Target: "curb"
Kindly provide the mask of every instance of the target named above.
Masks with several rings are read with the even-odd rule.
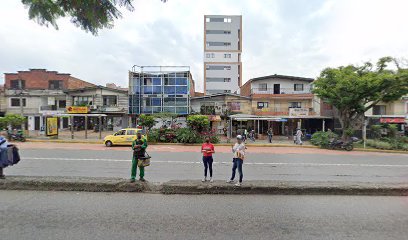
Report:
[[[129,192],[150,193],[163,194],[167,195],[174,194],[243,194],[284,195],[359,195],[382,196],[408,196],[408,183],[390,183],[380,184],[361,182],[315,182],[275,181],[247,181],[240,187],[220,181],[216,181],[213,183],[203,183],[197,180],[171,181],[163,183],[159,183],[139,182],[131,183],[127,180],[118,178],[101,178],[79,177],[38,177],[16,176],[10,176],[0,181],[0,190],[22,190],[45,191],[74,191],[97,192]]]
[[[72,143],[89,144],[103,144],[103,140],[67,140],[62,140],[56,139],[52,140],[42,139],[27,139],[26,142],[43,143]]]

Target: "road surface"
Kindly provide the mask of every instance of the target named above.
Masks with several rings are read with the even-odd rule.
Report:
[[[268,148],[256,147],[249,147],[247,157],[244,163],[244,180],[281,180],[304,181],[342,181],[365,182],[408,182],[408,154],[397,154],[335,151],[318,149],[277,147]],[[21,154],[23,159],[19,164],[5,169],[5,174],[12,175],[43,176],[78,176],[101,177],[114,177],[129,178],[132,153],[129,147],[121,147],[107,148],[101,145],[92,144],[30,143],[20,144]],[[150,145],[148,151],[153,158],[151,166],[146,169],[146,178],[153,182],[161,182],[172,180],[201,179],[203,175],[203,168],[201,160],[200,147],[194,146],[180,146]],[[218,180],[225,180],[231,175],[232,157],[230,147],[216,147],[216,153],[214,157],[214,178]]]
[[[348,239],[371,240],[406,240],[408,235],[408,199],[404,197],[334,196],[301,196],[229,195],[169,195],[126,193],[111,193],[0,191],[0,240],[29,239],[57,239],[61,240],[82,239],[112,240],[135,239],[164,239],[168,240],[189,239],[210,240],[241,239],[304,239],[317,240],[321,239],[344,240]]]

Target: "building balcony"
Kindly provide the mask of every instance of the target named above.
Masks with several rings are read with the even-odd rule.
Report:
[[[315,112],[313,108],[264,108],[260,109],[256,108],[252,108],[252,111],[254,115],[263,116],[271,116],[290,117],[294,117],[292,118],[301,117],[315,116],[319,116],[321,115],[316,112]]]
[[[256,98],[257,97],[263,97],[280,98],[284,98],[288,99],[292,98],[297,99],[311,99],[313,98],[313,94],[310,87],[309,87],[297,90],[295,90],[292,88],[255,88],[251,89],[251,95]]]

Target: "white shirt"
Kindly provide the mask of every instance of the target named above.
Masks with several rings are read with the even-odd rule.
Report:
[[[232,151],[234,154],[234,158],[238,158],[239,153],[242,157],[239,157],[243,159],[245,155],[245,144],[242,142],[241,144],[235,143],[235,144],[232,149]]]

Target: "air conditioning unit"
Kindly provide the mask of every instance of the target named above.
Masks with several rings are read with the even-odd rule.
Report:
[[[97,106],[95,105],[91,105],[90,108],[90,110],[97,110]]]

